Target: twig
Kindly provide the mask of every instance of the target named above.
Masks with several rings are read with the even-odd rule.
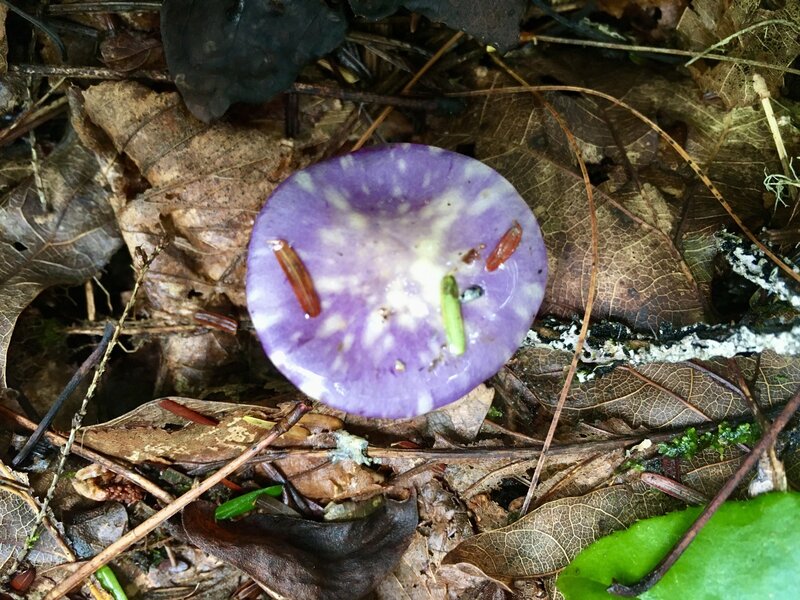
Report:
[[[12,467],[19,469],[26,461],[31,451],[41,438],[44,433],[50,426],[65,402],[94,367],[105,353],[107,347],[115,330],[115,325],[109,321],[106,326],[102,337],[97,346],[81,365],[52,404],[48,412],[42,419],[36,429],[19,452],[12,460]]]
[[[196,487],[190,490],[162,509],[120,538],[84,564],[47,594],[44,600],[57,600],[81,583],[85,578],[143,537],[154,530],[165,521],[179,512],[225,478],[233,473],[250,459],[264,450],[299,420],[302,415],[310,410],[310,406],[303,402],[296,404],[292,412],[279,422],[265,437],[206,479]]]
[[[433,98],[406,96],[395,96],[365,92],[334,87],[296,82],[290,87],[291,91],[300,94],[331,98],[336,98],[356,103],[379,104],[425,111],[436,111],[441,109],[440,101]]]
[[[699,54],[694,51],[689,51],[666,48],[644,46],[588,40],[565,38],[523,32],[520,37],[520,42],[531,42],[535,43],[542,42],[587,47],[592,47],[627,51],[691,57],[695,57]],[[779,71],[796,75],[800,75],[800,70],[759,61],[714,54],[703,55],[703,59],[724,62],[729,62],[767,69]]]
[[[577,141],[561,116],[554,107],[529,86],[529,83],[492,52],[491,56],[494,62],[500,66],[518,82],[531,89],[532,93],[539,99],[558,124],[568,141],[580,167],[586,191],[591,233],[591,257],[590,274],[584,314],[580,331],[568,372],[552,416],[545,440],[520,511],[521,517],[527,513],[546,460],[547,453],[550,447],[573,380],[575,376],[588,332],[594,301],[596,295],[599,264],[599,232],[592,186],[587,168]]]
[[[93,462],[139,486],[165,504],[172,502],[174,497],[146,478],[126,467],[95,451],[78,444],[71,447],[71,453]],[[37,425],[25,417],[5,407],[0,404],[0,417],[4,417],[10,422],[32,431],[36,429]],[[44,435],[46,440],[56,446],[63,447],[68,442],[67,438],[55,432],[46,431]]]
[[[771,94],[762,75],[756,73],[752,76],[754,89],[760,100],[776,149],[778,156],[786,178],[790,178],[794,175],[776,118],[775,117],[770,98]],[[797,213],[800,202],[800,189],[790,186],[790,195],[793,196],[794,204],[788,222],[791,223]],[[777,198],[775,205],[777,209],[778,203]]]
[[[144,2],[132,1],[130,2],[90,2],[66,4],[51,5],[47,7],[46,12],[50,15],[59,16],[66,15],[96,13],[155,12],[160,12],[161,8],[161,2]]]
[[[156,81],[168,82],[172,81],[168,72],[149,70],[124,73],[112,69],[99,67],[65,66],[28,64],[11,64],[7,66],[9,73],[46,76],[57,76],[70,78],[112,80],[135,79],[145,79]]]
[[[4,5],[15,14],[27,21],[36,28],[43,32],[53,43],[59,53],[59,57],[62,61],[66,56],[66,48],[58,35],[39,19],[23,11],[6,0],[0,0],[0,4]]]
[[[608,588],[609,593],[627,597],[635,597],[646,592],[659,582],[671,567],[679,558],[718,509],[727,499],[741,482],[746,474],[752,469],[766,450],[774,444],[780,431],[784,428],[800,406],[800,391],[798,391],[785,406],[770,428],[747,456],[734,474],[719,491],[692,525],[658,565],[647,575],[637,582],[630,585],[615,583]]]
[[[685,63],[686,67],[701,59],[706,58],[712,51],[723,47],[736,38],[759,28],[775,24],[785,25],[797,33],[800,29],[797,23],[782,19],[771,19],[756,23],[745,28],[737,31],[732,34],[713,44]]]
[[[677,141],[651,119],[627,103],[609,94],[581,86],[559,85],[540,85],[502,88],[493,88],[489,90],[477,90],[466,92],[460,92],[445,94],[450,97],[464,97],[501,94],[526,93],[533,91],[544,92],[544,91],[573,92],[595,96],[603,98],[624,109],[650,127],[671,146],[694,172],[739,228],[763,253],[791,278],[800,284],[800,274],[796,272],[762,243],[743,222],[730,205],[724,198],[719,190],[697,163]]]
[[[52,480],[30,533],[23,558],[27,555],[38,534],[42,521],[45,517],[47,509],[55,493],[57,485],[74,442],[77,432],[81,425],[90,401],[95,392],[108,360],[117,342],[121,330],[128,315],[132,308],[146,273],[149,267],[165,246],[166,242],[162,241],[154,249],[152,253],[145,261],[135,281],[130,298],[119,319],[116,327],[99,363],[79,409],[73,417],[71,429],[66,443],[63,447]]]
[[[447,52],[454,46],[463,35],[463,32],[459,31],[447,40],[439,49],[420,69],[402,89],[400,94],[407,94],[416,84],[441,58]],[[360,149],[370,138],[381,124],[391,113],[393,109],[391,106],[387,106],[376,118],[353,147],[352,151]]]

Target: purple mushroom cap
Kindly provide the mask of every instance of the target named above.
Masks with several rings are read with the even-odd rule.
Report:
[[[247,300],[253,325],[272,363],[304,393],[335,408],[368,417],[408,418],[453,402],[496,373],[519,347],[543,299],[548,261],[540,230],[529,207],[508,181],[491,168],[474,159],[436,147],[402,144],[369,149],[316,164],[293,174],[274,191],[255,221],[248,257]],[[465,340],[464,352],[453,351],[445,328],[442,304],[442,280],[451,274],[461,292],[461,318]],[[319,314],[311,317],[296,293],[297,281],[291,281],[278,258],[279,248],[287,245],[300,260],[319,302]],[[518,247],[502,253],[499,267],[489,272],[486,260],[514,227],[522,232]]]

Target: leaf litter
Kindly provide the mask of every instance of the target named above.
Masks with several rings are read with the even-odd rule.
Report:
[[[592,96],[552,91],[542,93],[576,141],[593,186],[599,232],[598,284],[587,348],[604,350],[613,360],[580,362],[528,515],[519,515],[576,343],[557,333],[580,327],[591,269],[591,239],[585,187],[571,146],[545,106],[484,56],[486,42],[504,51],[515,46],[520,21],[528,31],[556,21],[579,38],[605,39],[605,53],[566,49],[558,43],[521,46],[502,60],[531,83],[574,85],[613,95],[641,111],[679,142],[720,191],[736,216],[773,251],[797,262],[794,213],[763,186],[764,175],[783,170],[750,77],[758,69],[774,101],[777,132],[791,155],[799,146],[795,84],[782,72],[797,56],[794,6],[768,8],[756,2],[602,2],[616,24],[549,12],[543,3],[501,2],[496,15],[443,2],[353,2],[353,13],[316,2],[272,3],[270,18],[196,10],[197,3],[170,2],[161,15],[167,66],[177,88],[131,75],[162,67],[155,19],[112,16],[112,33],[94,53],[123,81],[92,82],[85,51],[68,53],[70,118],[81,140],[38,123],[3,148],[3,177],[16,187],[0,201],[0,262],[9,272],[0,282],[2,362],[24,356],[45,318],[66,342],[58,350],[34,340],[52,372],[74,370],[102,332],[92,300],[109,293],[101,318],[115,316],[129,294],[134,258],[170,241],[146,274],[133,321],[122,332],[127,355],[116,353],[112,371],[122,373],[138,354],[158,367],[125,385],[141,386],[152,401],[132,409],[100,391],[112,420],[79,429],[79,444],[136,469],[174,498],[264,438],[302,397],[267,362],[253,337],[244,296],[245,253],[254,217],[274,188],[297,169],[352,147],[379,112],[349,93],[368,91],[390,98],[448,40],[431,69],[395,108],[403,127],[378,126],[374,141],[430,142],[474,156],[504,174],[536,212],[548,248],[550,277],[535,344],[521,348],[498,376],[450,407],[407,421],[367,420],[318,406],[267,450],[183,510],[181,518],[153,532],[113,561],[116,575],[142,592],[199,593],[208,598],[257,597],[261,586],[291,597],[348,597],[373,590],[377,598],[528,598],[547,588],[580,550],[610,532],[681,507],[680,485],[710,499],[733,475],[747,450],[743,444],[670,457],[658,452],[659,444],[679,445],[693,426],[707,440],[723,422],[742,427],[758,421],[734,371],[740,370],[761,413],[772,419],[799,387],[797,356],[733,347],[737,367],[701,351],[702,336],[688,338],[679,362],[657,359],[659,344],[680,338],[682,328],[752,328],[760,335],[796,331],[797,315],[789,294],[749,282],[720,250],[718,233],[735,229],[730,216],[669,143],[623,108]],[[134,484],[93,464],[73,480],[83,492],[105,500],[90,512],[59,496],[48,522],[81,525],[82,548],[101,553],[125,527],[148,519],[158,504]],[[242,52],[242,39],[225,38],[225,28],[241,19],[271,31],[283,28],[269,52],[278,78],[262,78],[259,51]],[[213,520],[214,505],[275,484],[284,486],[280,500],[257,500],[253,511],[229,522]],[[687,68],[655,63],[645,44],[666,45],[664,32],[701,56]],[[293,54],[297,27],[309,25],[302,11],[326,13],[337,25]],[[412,109],[415,100],[471,93],[461,114],[436,116]],[[790,426],[774,447],[791,484],[798,482],[797,428]],[[339,90],[337,98],[298,101],[294,92],[275,99],[295,78]],[[61,557],[62,568],[34,580],[35,597],[43,597],[76,567]],[[35,380],[2,392],[3,404],[20,411]],[[11,73],[4,77],[16,117],[29,101]],[[9,69],[38,61],[10,37]],[[197,31],[221,21],[222,56]],[[630,363],[613,345],[632,351],[650,344],[652,360]],[[620,37],[614,27],[628,34],[636,61],[612,52]],[[2,438],[4,460],[25,442],[19,430]],[[323,576],[309,575],[323,546],[331,551]],[[52,286],[76,286],[95,276],[102,285],[65,293]],[[202,70],[179,53],[212,53]],[[111,260],[121,241],[124,278]],[[42,446],[36,464],[47,465],[52,453]],[[481,41],[457,38],[446,27],[465,31]],[[164,409],[165,398],[195,414]],[[344,523],[325,523],[322,515],[345,515]],[[10,556],[24,546],[24,534],[9,547]],[[32,334],[10,336],[18,321]],[[753,252],[744,242],[729,257]],[[84,26],[99,27],[104,20],[86,17]],[[1,522],[3,532],[28,526]],[[21,184],[10,172],[31,173]],[[742,546],[758,543],[759,529]],[[747,497],[746,480],[736,494]]]

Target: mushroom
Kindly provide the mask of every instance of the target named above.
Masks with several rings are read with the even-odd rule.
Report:
[[[403,144],[372,148],[319,163],[293,174],[275,190],[256,219],[249,249],[246,298],[254,327],[271,362],[305,394],[344,411],[369,417],[404,418],[419,415],[456,400],[496,373],[520,346],[541,303],[545,289],[547,265],[545,248],[535,216],[511,184],[493,169],[472,158],[431,146]]]

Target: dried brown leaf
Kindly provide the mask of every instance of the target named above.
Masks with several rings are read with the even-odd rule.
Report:
[[[522,577],[534,577],[552,573],[563,567],[583,548],[593,541],[616,530],[625,528],[637,520],[666,512],[674,503],[658,492],[636,490],[628,486],[619,485],[595,491],[581,497],[566,498],[544,504],[518,521],[504,528],[481,534],[468,539],[447,555],[444,562],[451,564],[465,562],[474,564],[489,576],[504,580]]]
[[[0,200],[0,386],[5,386],[7,353],[13,328],[20,313],[43,289],[55,285],[74,285],[82,283],[100,270],[121,243],[100,170],[94,157],[70,135],[40,166],[45,204],[41,202],[33,176],[29,178]]]
[[[797,28],[800,21],[800,3],[789,1],[773,8],[758,0],[739,0],[732,2],[721,0],[695,0],[683,14],[677,28],[687,47],[700,52],[731,36],[735,36],[715,53],[723,52],[729,57],[761,61],[772,65],[789,67],[800,52],[800,39]],[[717,93],[728,107],[747,106],[755,102],[758,97],[753,87],[752,77],[753,67],[733,62],[713,63],[706,68],[701,62],[693,65],[689,68],[703,90]],[[772,93],[778,92],[783,80],[783,72],[771,69],[759,69]],[[756,28],[740,35],[735,35],[747,28],[763,22],[778,20],[785,21]]]
[[[214,310],[220,307],[233,312],[246,306],[244,281],[246,249],[255,216],[276,185],[291,173],[295,156],[292,144],[273,133],[221,123],[206,125],[190,115],[177,93],[158,93],[134,82],[111,82],[93,86],[84,92],[86,113],[110,138],[118,152],[128,155],[152,188],[120,207],[117,216],[124,239],[131,251],[141,246],[148,254],[165,233],[174,236],[174,242],[153,262],[143,283],[154,316],[168,319],[189,318],[200,309]],[[165,392],[195,395],[212,382],[227,363],[240,357],[240,349],[234,337],[213,332],[172,338],[165,346],[161,379]]]
[[[0,573],[4,573],[6,567],[10,565],[14,559],[22,554],[27,537],[31,531],[38,512],[38,505],[29,491],[27,477],[22,474],[12,472],[0,462],[0,474],[4,475],[0,483]],[[29,555],[28,560],[35,566],[59,565],[71,559],[48,528],[44,528]]]
[[[562,418],[568,421],[603,421],[610,418],[622,418],[630,427],[665,428],[679,428],[701,423],[752,415],[747,401],[729,382],[736,381],[725,360],[701,363],[656,363],[631,367],[622,367],[584,383],[572,383]],[[800,383],[800,359],[763,352],[756,376],[756,359],[744,357],[736,359],[746,377],[756,381],[753,393],[764,409],[784,404]],[[570,353],[545,350],[524,349],[519,352],[512,368],[526,384],[541,404],[549,409],[555,406],[563,383],[563,375],[552,369],[552,361],[559,355],[564,369],[571,359]]]
[[[549,282],[542,311],[566,317],[582,312],[586,287],[589,279],[591,238],[584,184],[563,134],[554,124],[552,119],[531,95],[497,95],[480,99],[465,116],[448,125],[448,133],[440,139],[448,147],[474,146],[474,156],[500,172],[517,188],[533,209],[542,228],[549,255]],[[598,223],[601,233],[598,291],[592,316],[624,321],[636,328],[655,328],[664,323],[683,325],[703,320],[703,297],[670,235],[679,215],[677,208],[654,187],[638,190],[630,183],[613,187],[605,186],[595,190]],[[593,102],[561,96],[553,100],[578,139],[587,162],[598,163],[607,154],[618,157],[619,153],[606,120],[617,118],[614,126],[635,167],[653,162],[657,149],[657,137],[629,116],[612,111],[605,116]]]
[[[243,421],[243,417],[248,415],[268,421],[275,411],[260,406],[198,400],[189,398],[172,397],[168,399],[220,423],[216,426],[203,425],[192,422],[161,407],[159,403],[164,399],[154,400],[108,422],[81,428],[78,434],[80,439],[89,446],[103,453],[137,464],[147,461],[158,463],[184,462],[200,464],[228,460],[237,456],[265,432],[264,428]],[[279,438],[273,445],[277,447],[298,444],[298,437],[293,431],[301,432],[300,441],[308,437],[308,430],[297,424],[293,429]]]

